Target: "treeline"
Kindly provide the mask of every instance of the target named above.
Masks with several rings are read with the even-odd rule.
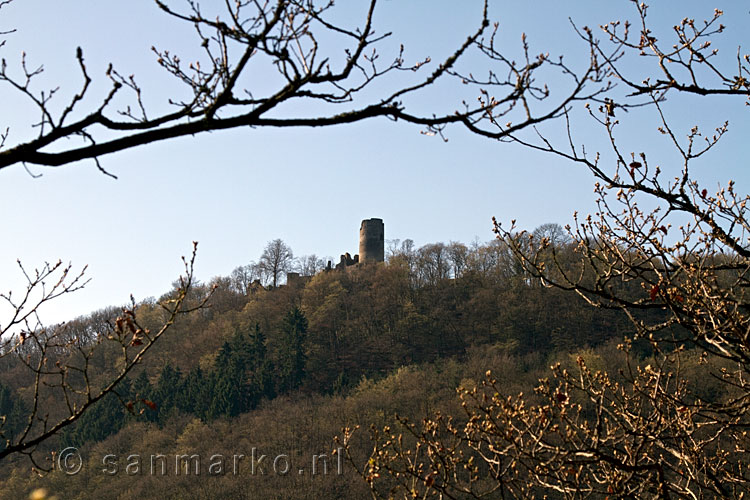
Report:
[[[99,441],[136,422],[166,426],[173,418],[191,417],[207,423],[234,418],[283,395],[347,395],[364,379],[377,380],[404,366],[435,362],[441,359],[464,359],[472,349],[498,349],[516,356],[544,359],[552,353],[596,346],[612,338],[621,338],[631,327],[617,312],[590,308],[577,296],[546,287],[526,274],[504,242],[497,240],[485,244],[437,243],[416,248],[411,240],[390,243],[386,263],[352,266],[344,270],[320,271],[283,285],[283,266],[278,267],[277,286],[248,283],[241,266],[228,277],[218,277],[194,288],[189,301],[197,303],[211,292],[210,307],[186,315],[162,338],[136,372],[119,386],[117,394],[100,401],[79,422],[66,428],[61,438],[64,443],[79,445]],[[99,344],[96,356],[85,361],[100,374],[103,384],[118,355],[101,337],[121,310],[111,307],[63,325],[65,337],[75,346]],[[0,380],[22,404],[34,379],[11,356],[0,359]],[[578,262],[560,227],[546,224],[535,232],[536,237],[553,239],[559,248],[558,258]],[[140,303],[135,312],[141,325],[155,329],[165,320],[158,299]],[[50,415],[64,414],[64,402],[42,393],[39,401]],[[267,246],[288,257],[293,253],[282,241],[276,239]],[[59,352],[49,356],[76,356],[76,352]],[[61,443],[48,443],[51,450]],[[174,291],[159,299],[169,299]]]
[[[164,424],[177,413],[194,416],[205,422],[233,417],[257,407],[261,401],[297,391],[322,394],[345,394],[364,377],[381,377],[400,367],[454,357],[462,358],[472,346],[491,345],[522,356],[529,353],[540,355],[598,345],[610,338],[623,336],[629,323],[613,311],[595,311],[574,295],[547,288],[527,276],[505,244],[497,240],[486,244],[436,243],[416,248],[410,240],[391,243],[386,264],[352,266],[343,271],[322,271],[283,286],[252,287],[240,279],[238,270],[225,278],[216,278],[192,291],[196,302],[212,290],[211,308],[194,313],[176,326],[176,331],[162,341],[140,374],[120,387],[119,398],[112,396],[63,435],[70,445],[100,440],[135,419]],[[144,303],[137,312],[141,321],[158,325],[160,318],[157,303]],[[560,228],[550,224],[537,230],[537,237],[552,237],[561,251],[567,246]],[[94,330],[82,320],[67,327],[79,335]],[[107,365],[106,355],[98,359],[103,371]],[[91,316],[101,325],[101,314]],[[268,246],[285,247],[277,241]]]

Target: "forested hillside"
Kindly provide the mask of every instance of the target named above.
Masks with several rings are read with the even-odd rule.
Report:
[[[0,181],[5,240],[0,255],[0,414],[0,497],[31,500],[175,498],[406,498],[699,499],[750,498],[750,206],[747,148],[750,60],[744,41],[747,7],[741,4],[613,2],[447,2],[438,9],[428,2],[278,0],[274,2],[45,2],[0,1],[0,87],[4,103],[0,133]],[[374,211],[421,241],[468,237],[492,213],[494,240],[484,244],[436,243],[416,248],[412,240],[386,242],[382,219],[362,220],[359,258],[345,254],[335,269],[314,255],[297,259],[282,238],[270,241],[256,262],[242,262],[229,276],[204,279],[261,252],[257,235],[273,231],[302,245],[342,246],[333,223]],[[140,286],[134,294],[162,293],[161,297],[111,306],[63,324],[46,324],[51,301],[65,319],[88,309],[65,310],[67,297],[83,288],[96,309]],[[197,241],[182,260],[183,274],[167,288],[162,256],[194,237],[222,250],[200,261]],[[573,213],[565,230],[553,223],[526,231],[552,214]],[[61,256],[105,272],[95,280]],[[73,165],[84,163],[96,174],[96,181]]]
[[[229,277],[218,277],[194,288],[188,300],[197,304],[210,294],[208,306],[181,318],[129,377],[74,424],[41,446],[49,452],[74,445],[86,461],[80,473],[71,476],[58,471],[40,478],[30,473],[26,457],[16,457],[12,467],[3,467],[2,490],[21,496],[33,486],[43,485],[63,498],[86,498],[81,492],[96,491],[100,498],[183,498],[188,490],[203,498],[254,498],[257,487],[278,498],[334,498],[351,489],[365,493],[366,485],[349,462],[342,462],[342,474],[257,477],[248,467],[207,479],[208,456],[250,454],[253,448],[273,456],[284,452],[300,460],[336,449],[333,439],[346,426],[387,425],[397,413],[421,420],[437,409],[458,411],[455,389],[475,386],[492,367],[509,393],[530,391],[553,360],[571,361],[571,353],[582,353],[595,364],[610,364],[621,357],[614,346],[631,328],[625,317],[615,311],[598,311],[588,306],[576,295],[548,288],[525,272],[505,242],[498,239],[486,244],[436,243],[416,249],[409,240],[392,246],[387,262],[353,266],[340,270],[301,269],[303,276],[278,287],[251,282],[242,266]],[[16,432],[19,425],[34,381],[19,362],[5,356],[2,367],[0,401],[9,416],[4,431]],[[77,319],[59,328],[81,348],[96,344],[123,310],[115,307]],[[204,461],[201,476],[174,475],[173,464],[167,477],[152,474],[148,460],[153,453],[173,456],[178,453],[200,454]],[[138,304],[134,313],[145,328],[156,328],[165,318],[159,303],[169,299],[169,295]],[[101,348],[90,362],[104,380],[118,353]],[[546,225],[537,230],[536,237],[555,237],[562,255],[573,250],[558,226]],[[65,401],[42,396],[40,401],[51,415],[63,414]],[[365,458],[370,445],[365,432],[360,433],[357,452]],[[113,475],[104,459],[110,453],[118,456],[117,472]],[[126,472],[130,454],[142,457],[145,463]],[[76,356],[75,352],[57,352],[57,357]]]

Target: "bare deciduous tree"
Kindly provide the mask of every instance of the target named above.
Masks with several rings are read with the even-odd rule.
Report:
[[[240,294],[246,295],[250,292],[253,282],[262,278],[262,270],[260,265],[252,262],[250,264],[239,266],[233,270],[230,277],[233,289]]]
[[[178,85],[172,96],[187,91],[188,99],[171,99],[169,111],[148,109],[142,96],[150,90],[111,65],[101,78],[110,83],[104,99],[95,103],[89,92],[94,78],[80,48],[73,58],[82,79],[79,89],[44,93],[33,86],[42,71],[23,60],[17,66],[4,61],[0,70],[0,91],[6,99],[22,97],[36,107],[40,121],[28,124],[38,131],[33,139],[13,142],[15,124],[0,128],[0,168],[21,164],[58,166],[89,158],[98,164],[101,156],[150,143],[204,132],[240,127],[319,127],[382,117],[414,123],[439,136],[454,122],[486,137],[516,141],[587,166],[603,183],[600,190],[621,189],[627,212],[613,213],[603,197],[602,223],[582,223],[572,237],[579,243],[592,283],[561,273],[549,275],[550,261],[542,267],[533,246],[519,243],[514,247],[528,274],[545,278],[545,283],[578,291],[597,305],[622,307],[627,311],[656,309],[668,314],[663,323],[649,324],[632,315],[643,336],[679,324],[688,336],[711,355],[737,364],[725,382],[740,389],[741,397],[724,402],[693,402],[686,414],[679,390],[672,402],[663,398],[669,363],[680,351],[664,351],[665,362],[630,380],[633,388],[646,388],[658,398],[647,404],[645,418],[655,418],[663,407],[724,438],[741,439],[733,431],[746,423],[746,355],[744,277],[747,253],[744,201],[730,187],[713,197],[691,181],[686,164],[705,151],[698,149],[695,131],[684,146],[665,122],[661,128],[685,156],[685,170],[676,183],[665,183],[643,157],[621,154],[614,139],[614,113],[619,107],[640,106],[645,102],[615,102],[608,94],[616,79],[661,112],[660,104],[669,92],[746,97],[750,94],[747,57],[737,57],[737,73],[722,70],[712,62],[715,55],[705,41],[722,30],[717,15],[702,27],[687,19],[678,25],[676,46],[665,51],[646,26],[646,7],[636,3],[640,26],[609,24],[603,29],[612,46],[601,44],[587,27],[578,31],[590,46],[589,62],[580,72],[544,54],[533,56],[524,36],[521,57],[508,57],[498,48],[487,18],[487,2],[476,31],[442,61],[406,61],[403,52],[393,53],[384,65],[374,50],[387,35],[376,33],[373,23],[377,0],[369,0],[358,27],[338,25],[332,21],[333,3],[302,0],[224,3],[219,17],[205,15],[199,2],[187,2],[183,8],[158,0],[157,4],[171,21],[192,25],[199,55],[183,56],[155,48],[153,57]],[[63,416],[46,416],[35,392],[27,425],[20,434],[8,437],[0,459],[14,453],[33,453],[34,447],[78,418],[107,393],[111,393],[185,308],[193,276],[193,259],[187,259],[185,279],[164,305],[168,316],[159,331],[150,332],[139,325],[135,306],[125,310],[93,343],[35,323],[37,306],[83,284],[82,277],[71,279],[64,267],[50,266],[29,277],[29,297],[49,279],[58,284],[46,289],[38,305],[6,296],[16,315],[0,332],[5,357],[16,355],[36,379],[35,391],[53,391],[65,398],[69,412]],[[597,162],[571,145],[569,151],[554,147],[547,138],[533,144],[515,135],[519,131],[553,118],[565,118],[574,102],[589,102],[592,115],[606,128],[618,159],[614,173],[607,173]],[[718,486],[724,478],[736,493],[745,488],[743,472],[731,466],[734,455],[721,462],[692,462],[695,472],[671,471],[649,464],[635,476],[629,463],[613,469],[632,483],[640,481],[645,491],[724,491]],[[405,103],[409,96],[452,77],[476,89],[480,104],[423,115],[412,114]],[[631,198],[644,193],[666,204],[666,215],[681,212],[696,218],[676,245],[657,238],[665,232],[679,232],[658,214],[643,214]],[[117,346],[123,363],[115,371],[93,384],[89,361],[104,344]],[[579,384],[562,373],[562,391],[578,390],[585,394],[614,394],[603,375],[588,375],[582,364]],[[631,77],[618,64],[628,51],[657,57],[659,76]],[[623,300],[609,284],[621,278],[644,281],[646,297]],[[493,67],[491,72],[459,71],[457,61],[469,50],[479,51]],[[541,79],[549,69],[569,82],[553,95]],[[274,287],[292,252],[268,259]],[[415,78],[406,85],[400,77],[390,88],[370,85],[405,70]],[[546,487],[569,493],[570,489],[533,475],[530,488]],[[299,101],[314,102],[315,115],[302,115],[289,112]],[[604,451],[585,462],[586,467],[611,465]],[[421,487],[438,487],[429,479],[404,468]],[[115,97],[128,92],[129,106],[115,110]],[[279,76],[280,85],[267,91],[268,71]],[[635,436],[626,433],[623,439],[604,442],[628,447]],[[376,455],[368,475],[389,464]],[[562,407],[561,391],[551,388],[552,403]],[[413,264],[414,251],[404,246],[403,257]],[[728,255],[720,262],[710,252],[719,248]],[[323,42],[327,36],[337,39],[336,49]],[[673,457],[690,450],[668,448]],[[0,1],[0,9],[11,8],[12,0]],[[500,401],[479,404],[505,409]],[[661,338],[655,340],[655,349],[665,349]],[[582,437],[593,429],[581,423]],[[3,28],[2,37],[13,36],[12,29]],[[379,443],[378,453],[393,444]],[[523,414],[510,414],[521,424]],[[520,242],[510,232],[508,242]],[[490,434],[481,443],[494,443]],[[259,68],[250,73],[251,61]],[[707,454],[692,453],[702,460]]]
[[[260,258],[259,265],[267,279],[270,279],[273,287],[276,288],[280,278],[286,274],[291,268],[294,260],[293,253],[290,247],[280,239],[276,239],[267,243],[263,253]]]
[[[302,276],[313,276],[324,269],[326,265],[325,259],[320,258],[313,254],[298,258],[295,268],[300,272]]]
[[[197,244],[194,244],[192,256],[184,260],[185,270],[175,291],[160,304],[165,314],[159,330],[151,331],[139,321],[138,306],[133,302],[117,316],[103,322],[101,331],[81,333],[63,324],[46,327],[40,318],[40,312],[48,302],[82,288],[87,283],[83,271],[78,274],[73,273],[71,267],[58,264],[48,264],[32,273],[20,266],[27,282],[25,290],[18,297],[11,292],[1,295],[7,319],[0,327],[0,361],[13,363],[24,368],[24,376],[31,377],[33,393],[29,395],[28,413],[24,415],[21,430],[11,433],[3,432],[7,416],[2,416],[0,435],[4,441],[0,449],[0,460],[12,454],[26,454],[40,470],[48,469],[51,464],[37,463],[34,453],[43,442],[66,427],[74,423],[90,408],[109,393],[121,398],[117,386],[139,364],[150,349],[171,327],[179,315],[203,307],[210,294],[193,301],[188,301],[194,281],[193,273]],[[136,411],[137,407],[149,407],[155,404],[147,400],[123,400],[123,405],[131,411]],[[63,412],[51,412],[42,402],[49,398],[65,401]],[[106,366],[103,371],[96,361],[104,352],[110,353],[115,361],[115,366]]]
[[[520,498],[743,498],[750,494],[750,439],[746,433],[750,422],[750,305],[747,294],[750,265],[750,219],[746,210],[750,197],[737,192],[733,180],[714,192],[690,176],[694,160],[710,153],[728,129],[726,123],[705,136],[694,126],[683,136],[664,111],[665,97],[676,93],[703,98],[734,99],[730,105],[744,105],[750,94],[750,57],[739,52],[733,69],[723,70],[710,40],[723,31],[719,10],[703,24],[685,18],[674,27],[676,41],[658,41],[647,23],[647,5],[632,1],[638,21],[604,24],[605,42],[598,41],[589,27],[577,30],[599,66],[630,89],[629,101],[616,102],[609,97],[589,103],[590,116],[602,127],[610,147],[610,155],[591,154],[576,145],[575,128],[567,121],[567,142],[562,146],[540,133],[533,139],[504,134],[507,127],[474,130],[484,136],[505,138],[566,159],[589,169],[595,177],[598,211],[568,227],[569,243],[546,230],[529,233],[495,223],[495,231],[531,281],[577,293],[593,307],[622,310],[630,319],[635,333],[621,344],[627,367],[618,373],[591,370],[582,356],[572,370],[556,364],[549,379],[540,380],[535,396],[507,395],[489,371],[481,386],[463,389],[460,395],[465,413],[456,420],[439,414],[417,425],[400,418],[401,428],[374,432],[374,448],[366,465],[353,459],[377,497]],[[642,105],[644,96],[659,120],[646,133],[662,133],[675,149],[681,164],[674,175],[650,163],[647,153],[626,147],[618,137],[617,108]],[[631,54],[656,58],[655,75],[631,76],[623,59]],[[701,392],[684,372],[690,366],[719,385],[719,391]],[[632,353],[633,339],[650,346],[651,358],[642,364]],[[351,443],[353,429],[347,429],[341,441]]]
[[[37,109],[42,120],[32,124],[39,132],[32,140],[13,143],[13,126],[6,125],[0,141],[0,169],[16,164],[58,166],[85,159],[97,160],[105,155],[150,143],[206,132],[241,127],[318,127],[355,122],[379,116],[425,126],[428,134],[441,134],[445,126],[460,122],[473,130],[482,123],[514,122],[494,135],[503,136],[548,119],[561,116],[571,102],[594,97],[608,88],[603,70],[593,62],[579,79],[560,61],[551,61],[546,55],[531,56],[524,39],[521,63],[500,56],[494,48],[494,32],[484,39],[489,26],[486,1],[476,31],[441,61],[423,60],[408,62],[402,50],[384,57],[376,49],[390,34],[377,32],[373,23],[377,0],[370,0],[363,9],[360,26],[342,26],[333,21],[336,10],[332,1],[292,0],[229,2],[217,8],[190,1],[179,7],[175,2],[156,0],[158,6],[172,22],[193,25],[196,51],[185,56],[157,48],[152,49],[157,62],[177,83],[173,89],[158,89],[169,96],[167,111],[147,109],[143,95],[155,91],[110,64],[102,78],[109,81],[109,91],[99,103],[89,94],[96,76],[86,65],[84,48],[78,48],[75,58],[82,84],[74,93],[61,88],[52,93],[36,90],[34,84],[44,68],[31,66],[25,55],[17,69],[5,61],[0,69],[0,91],[8,98],[25,99]],[[459,99],[449,109],[423,115],[411,114],[405,102],[410,96],[451,77],[476,88],[480,103],[472,108]],[[489,79],[477,80],[470,74],[463,75],[455,69],[457,62],[468,50],[480,50],[493,66]],[[547,104],[549,90],[534,78],[535,73],[548,67],[573,80],[566,92]],[[315,114],[305,115],[298,113],[300,100],[314,103]],[[130,100],[123,109],[115,109],[115,98]],[[278,77],[279,85],[268,90],[270,74]],[[0,3],[0,8],[13,8],[12,0]],[[404,85],[404,71],[415,77]],[[369,91],[375,81],[381,82],[376,93]]]

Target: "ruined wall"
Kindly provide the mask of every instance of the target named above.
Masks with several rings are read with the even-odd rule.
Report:
[[[384,262],[384,224],[382,219],[377,218],[367,219],[362,221],[360,229],[359,250],[359,262]]]

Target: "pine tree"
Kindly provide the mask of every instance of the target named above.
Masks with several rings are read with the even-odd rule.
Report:
[[[0,450],[5,449],[7,440],[10,440],[25,427],[27,411],[22,399],[15,395],[11,389],[0,383]]]
[[[141,415],[146,420],[152,422],[158,421],[158,406],[153,402],[154,396],[154,389],[149,380],[146,371],[142,370],[132,383],[131,395],[133,402],[133,407],[137,414]]]
[[[197,366],[189,372],[184,381],[182,391],[177,395],[176,402],[177,407],[181,412],[192,414],[205,421],[208,419],[208,412],[211,402],[211,396],[213,392],[213,381],[211,376],[206,376],[200,366]]]
[[[157,414],[160,425],[163,425],[177,406],[176,402],[180,393],[184,390],[184,386],[180,370],[173,368],[169,362],[167,362],[161,372],[154,391],[154,402],[157,406]]]
[[[126,410],[118,394],[122,395],[125,400],[130,392],[130,382],[126,378],[118,386],[117,393],[110,393],[96,403],[72,426],[66,427],[61,434],[61,440],[64,446],[73,446],[80,447],[88,442],[98,442],[116,433],[126,424],[127,418]]]
[[[308,326],[308,322],[303,312],[296,305],[285,317],[281,329],[278,357],[279,388],[282,393],[299,388],[304,378],[306,357],[304,349],[304,343]]]
[[[208,418],[213,419],[225,416],[233,417],[244,411],[247,405],[245,401],[246,390],[244,392],[245,378],[245,367],[242,352],[237,352],[230,342],[225,342],[219,352],[215,365],[212,377],[214,381],[212,401],[208,410]]]
[[[273,381],[273,365],[267,354],[266,341],[266,337],[260,327],[260,324],[256,323],[254,330],[251,335],[249,343],[252,355],[248,367],[250,374],[250,386],[252,397],[252,407],[256,406],[262,398],[271,399],[275,397],[275,389]]]

